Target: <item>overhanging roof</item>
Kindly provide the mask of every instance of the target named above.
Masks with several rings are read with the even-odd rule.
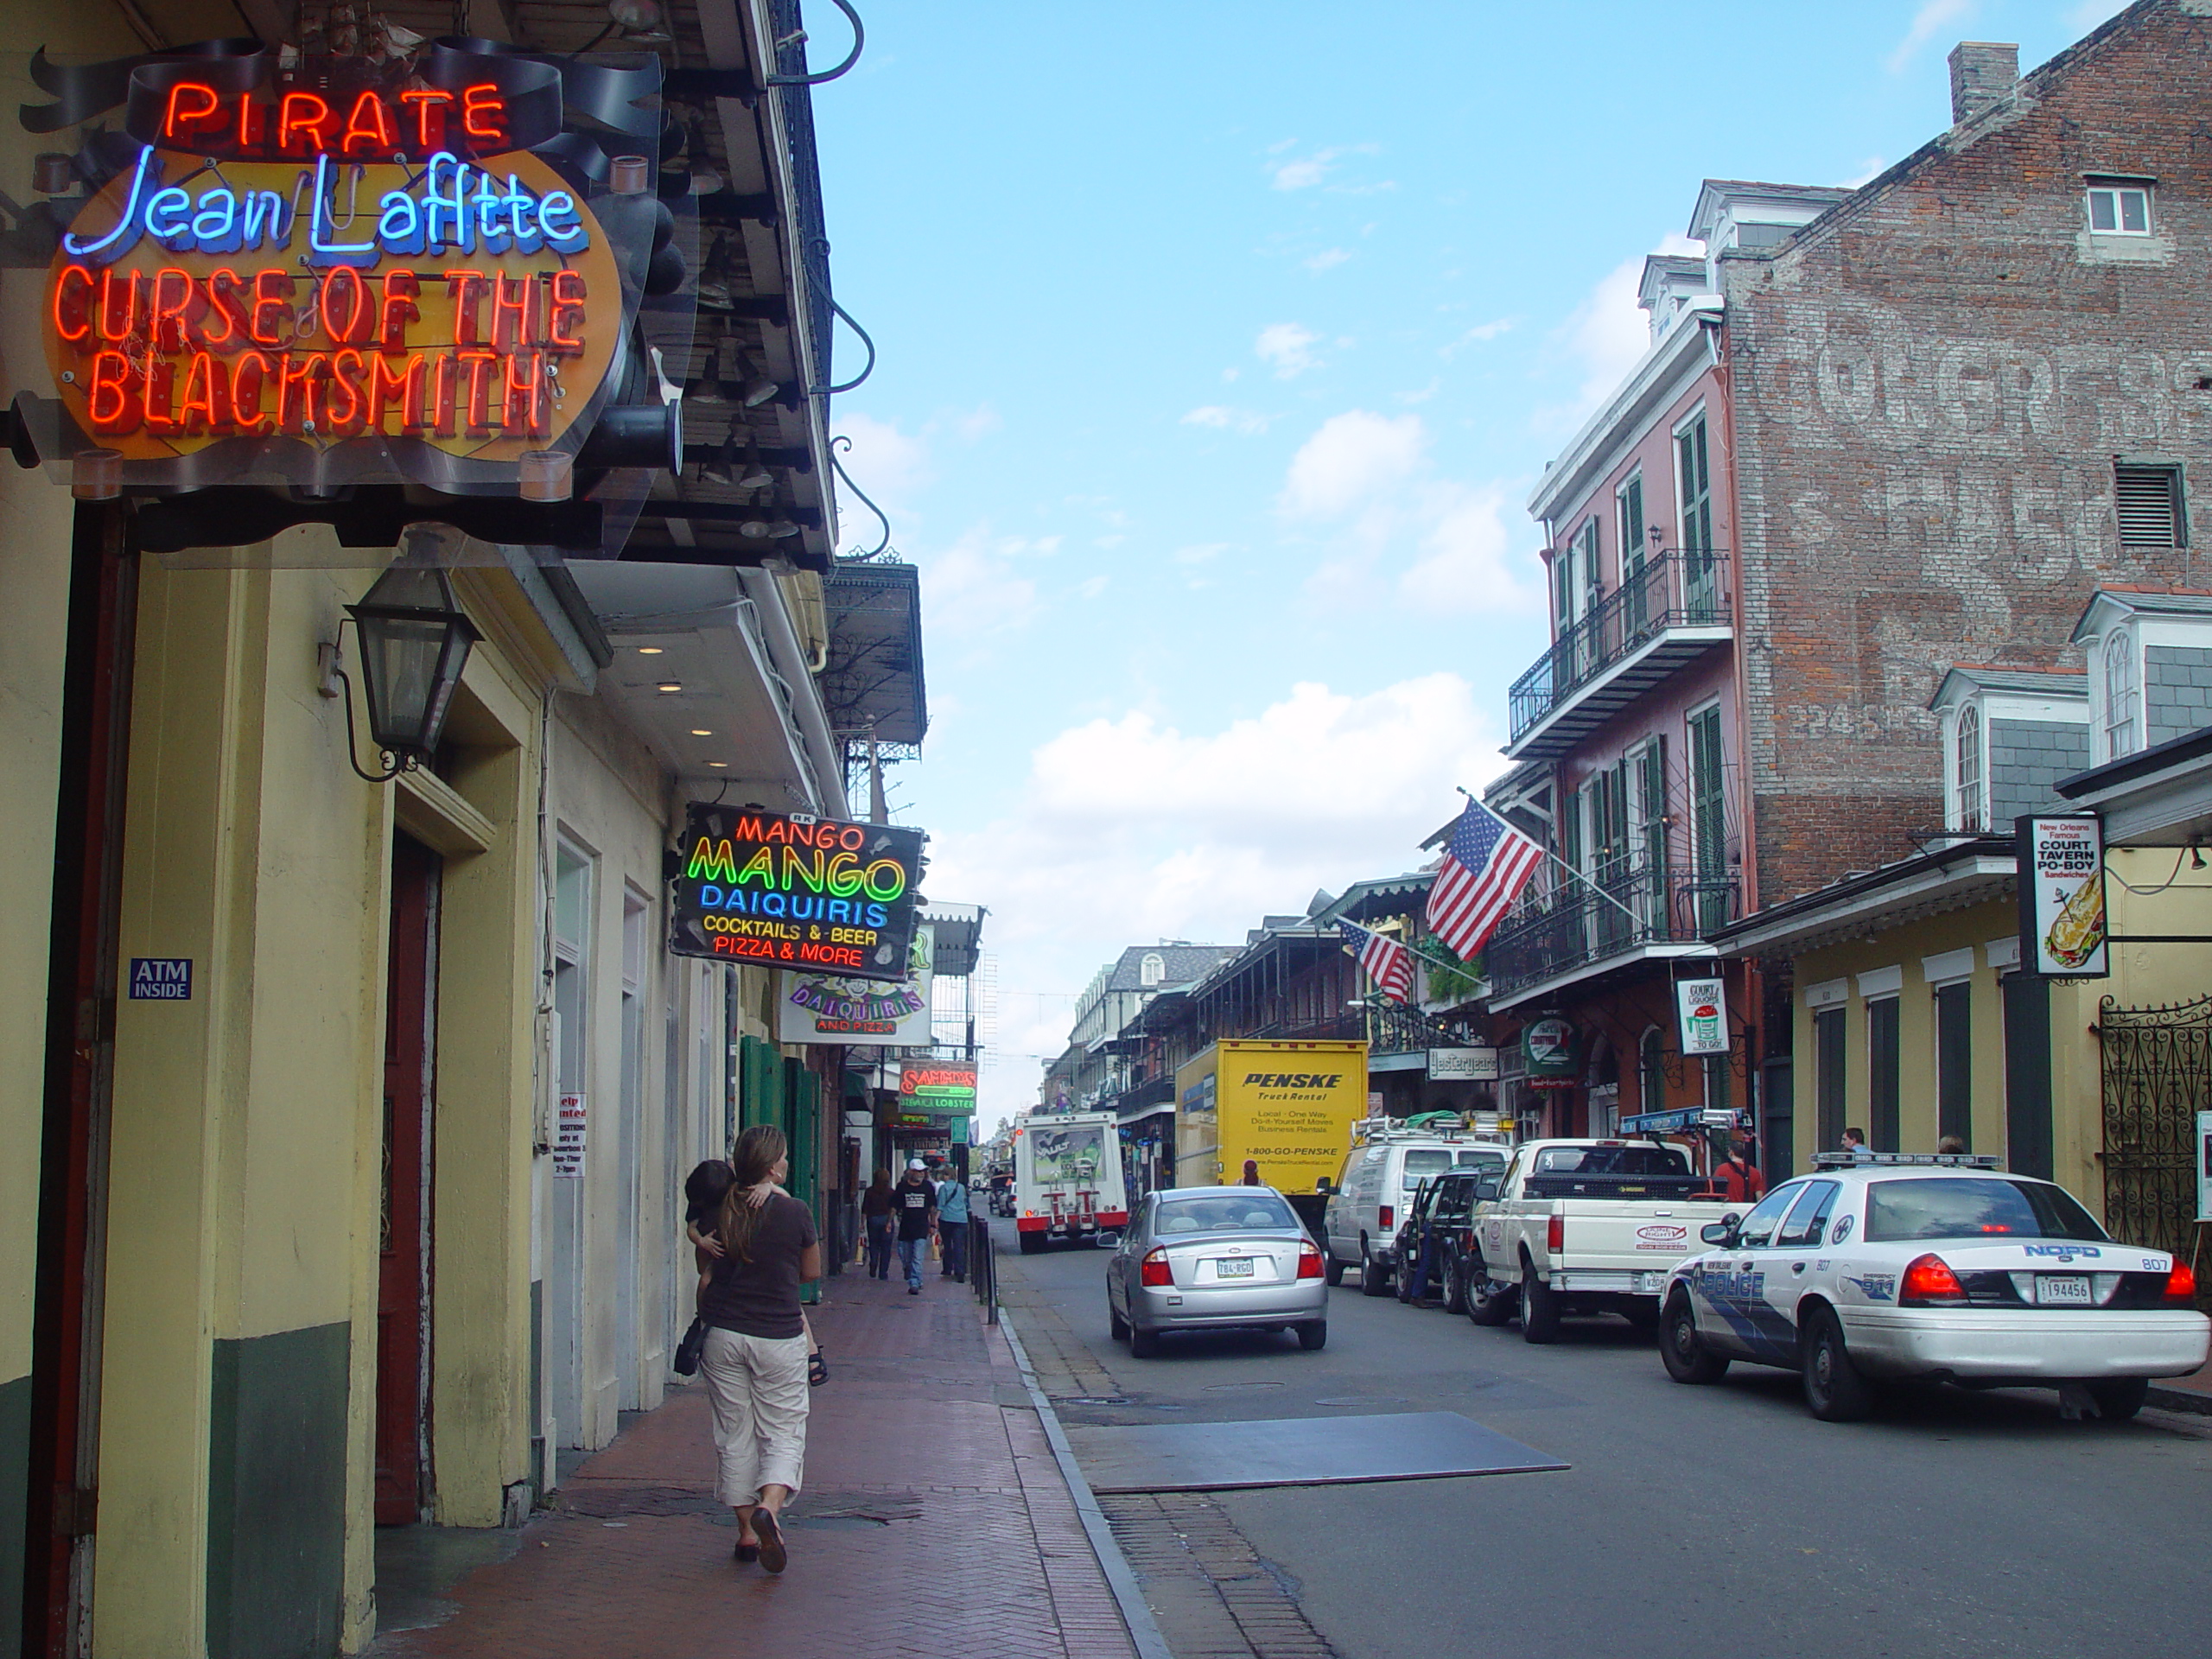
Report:
[[[925,735],[928,721],[924,671],[918,569],[904,562],[842,560],[835,562],[822,580],[830,641],[827,663],[819,682],[833,730],[849,740],[863,740],[871,734],[882,744],[918,745]]]
[[[960,977],[974,974],[980,954],[980,931],[987,910],[978,905],[933,904],[923,907],[918,918],[931,925],[933,935],[933,972],[940,976]]]
[[[803,736],[757,627],[741,577],[734,569],[703,565],[674,566],[585,560],[568,568],[614,648],[613,662],[598,674],[598,690],[686,791],[727,789],[772,810],[821,810],[830,804],[820,798]],[[819,757],[834,776],[834,757]]]
[[[2066,778],[2055,785],[2056,793],[2082,809],[2103,813],[2107,844],[2185,846],[2212,840],[2212,725],[2155,747]]]
[[[1845,878],[1716,930],[1707,937],[1726,956],[1780,958],[1872,935],[1890,927],[2014,894],[2017,863],[2011,836],[1978,836]]]

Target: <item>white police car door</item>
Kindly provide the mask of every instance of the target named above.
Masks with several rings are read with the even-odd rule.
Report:
[[[1758,1253],[1758,1269],[1764,1280],[1764,1295],[1771,1313],[1762,1326],[1784,1350],[1772,1356],[1794,1363],[1797,1357],[1796,1306],[1809,1285],[1819,1276],[1821,1246],[1840,1191],[1840,1182],[1815,1179],[1800,1184],[1801,1193],[1777,1229],[1771,1244]]]
[[[1778,1333],[1773,1330],[1773,1311],[1765,1296],[1766,1255],[1783,1216],[1802,1194],[1802,1183],[1792,1182],[1776,1188],[1752,1208],[1740,1224],[1737,1244],[1732,1251],[1717,1249],[1694,1271],[1689,1279],[1701,1336],[1718,1350],[1759,1360],[1771,1360],[1786,1346],[1794,1354],[1794,1331]]]

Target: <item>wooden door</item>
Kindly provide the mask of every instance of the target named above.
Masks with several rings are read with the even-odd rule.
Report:
[[[427,1370],[431,1256],[429,1246],[436,918],[440,861],[435,853],[403,835],[394,836],[387,976],[377,1349],[375,1519],[378,1524],[409,1524],[423,1519],[428,1497]]]

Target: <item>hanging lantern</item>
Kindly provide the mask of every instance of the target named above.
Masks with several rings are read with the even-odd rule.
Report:
[[[448,575],[440,568],[398,564],[385,571],[358,604],[346,607],[356,623],[359,642],[364,697],[373,743],[391,759],[391,777],[404,767],[427,764],[434,751],[473,645],[482,636],[458,607]]]

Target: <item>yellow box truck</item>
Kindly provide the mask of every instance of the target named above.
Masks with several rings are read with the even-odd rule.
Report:
[[[1369,1113],[1366,1042],[1225,1039],[1207,1047],[1179,1069],[1176,1078],[1177,1123],[1176,1184],[1180,1186],[1240,1184],[1252,1164],[1257,1182],[1289,1195],[1313,1195],[1318,1179],[1336,1178],[1343,1164],[1351,1125]]]

